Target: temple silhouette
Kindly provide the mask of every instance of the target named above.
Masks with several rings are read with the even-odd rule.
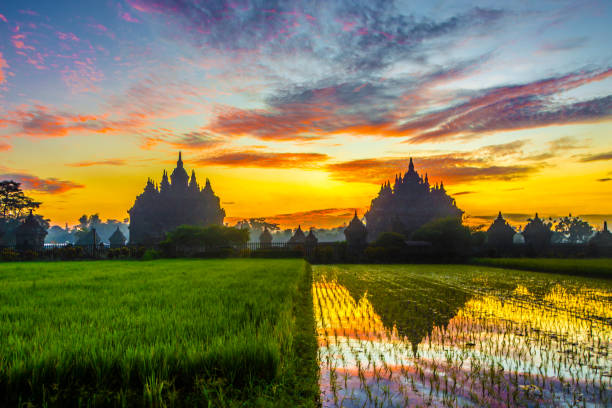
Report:
[[[427,173],[423,179],[416,170],[415,172],[413,161],[410,157],[409,170],[403,175],[397,175],[392,189],[389,180],[381,186],[378,196],[372,200],[370,209],[365,215],[368,241],[374,241],[384,232],[399,232],[409,239],[416,230],[427,222],[443,217],[461,217],[463,213],[456,205],[455,200],[446,193],[443,182],[432,187],[429,183]]]
[[[149,178],[143,193],[136,197],[133,207],[128,211],[130,215],[130,244],[147,245],[154,245],[164,239],[166,232],[171,231],[181,225],[196,225],[200,226],[217,225],[222,225],[226,213],[220,206],[220,198],[213,193],[210,181],[206,179],[205,187],[201,190],[196,178],[195,171],[192,170],[190,179],[184,167],[180,151],[177,164],[169,179],[165,169],[159,187]]]

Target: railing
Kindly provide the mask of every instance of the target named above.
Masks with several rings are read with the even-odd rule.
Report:
[[[147,248],[132,246],[126,246],[118,248],[111,248],[105,245],[84,245],[79,246],[67,244],[46,244],[42,247],[21,248],[16,246],[0,246],[0,261],[27,260],[66,260],[89,259],[108,259],[131,258],[141,258]]]
[[[60,244],[53,243],[34,248],[21,248],[14,246],[0,246],[0,261],[33,260],[67,260],[90,259],[118,259],[141,258],[147,249],[154,249],[141,246],[125,246],[113,248],[103,244],[97,245],[82,245]],[[270,243],[248,242],[243,244],[228,246],[178,248],[173,256],[216,257],[258,257],[262,258],[289,257],[300,257],[313,258],[321,248],[334,248],[337,243],[304,243],[274,242]]]

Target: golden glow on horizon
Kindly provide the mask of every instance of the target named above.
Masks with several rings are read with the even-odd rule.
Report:
[[[39,212],[58,224],[75,224],[82,214],[99,213],[102,218],[124,219],[136,196],[141,193],[148,176],[159,182],[164,168],[170,171],[174,168],[177,149],[169,148],[153,151],[142,150],[136,139],[127,139],[123,153],[117,154],[112,146],[126,139],[116,135],[91,135],[86,149],[82,149],[77,136],[36,141],[42,150],[31,151],[31,143],[18,139],[10,151],[0,152],[7,159],[5,172],[34,174],[39,177],[66,180],[85,186],[59,194],[53,194],[30,191],[30,195],[44,203]],[[335,174],[324,168],[326,164],[369,157],[368,151],[373,149],[381,153],[393,146],[402,148],[395,157],[412,155],[419,157],[442,154],[443,151],[412,150],[397,140],[356,138],[348,150],[338,146],[326,147],[326,141],[314,142],[296,149],[305,152],[319,151],[328,152],[330,158],[321,163],[314,163],[312,168],[265,168],[218,166],[195,166],[191,163],[206,154],[205,150],[184,150],[185,165],[189,172],[194,167],[201,185],[209,177],[215,192],[220,196],[229,221],[251,217],[272,217],[279,214],[303,213],[315,210],[356,208],[362,215],[378,192],[380,185],[366,182],[348,182],[335,179]],[[498,212],[529,215],[538,212],[546,216],[601,214],[590,219],[598,228],[611,212],[608,204],[612,199],[612,181],[597,181],[612,177],[607,161],[581,162],[582,155],[606,152],[608,148],[608,132],[612,130],[612,124],[569,126],[543,129],[542,133],[549,137],[572,133],[591,135],[586,144],[590,149],[569,150],[545,161],[522,161],[513,156],[499,159],[499,165],[519,164],[533,167],[534,171],[525,176],[508,180],[474,179],[462,182],[444,182],[447,190],[456,200],[459,207],[470,217],[493,216]],[[282,218],[281,227],[294,227],[305,222],[314,227],[334,227],[349,221],[350,217],[328,215],[317,220],[313,213],[307,220]],[[536,130],[518,132],[502,132],[495,135],[496,142],[503,143],[503,136],[516,140],[524,132],[532,138]],[[121,165],[93,165],[89,167],[74,167],[74,163],[118,159]],[[416,167],[422,174],[429,171],[416,160]],[[543,150],[536,150],[524,154],[542,154]],[[278,148],[279,143],[269,143]],[[468,141],[469,148],[475,142]],[[520,221],[512,220],[514,226]]]

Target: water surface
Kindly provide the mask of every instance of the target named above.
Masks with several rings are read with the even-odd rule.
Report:
[[[313,288],[313,298],[317,324],[321,373],[320,385],[323,407],[400,406],[428,405],[433,406],[609,406],[612,402],[612,361],[611,357],[612,321],[612,290],[606,283],[589,285],[589,280],[571,281],[518,279],[515,283],[496,274],[458,277],[450,273],[445,280],[438,276],[428,281],[427,276],[397,273],[388,267],[370,273],[364,278],[347,267],[342,270],[319,266]],[[384,289],[388,286],[393,287],[400,297]],[[386,317],[377,310],[377,306],[394,318]]]

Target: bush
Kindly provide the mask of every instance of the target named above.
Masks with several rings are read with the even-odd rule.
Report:
[[[19,257],[19,253],[9,248],[5,248],[0,251],[0,260],[5,261],[16,261]]]
[[[59,248],[58,255],[61,259],[68,260],[70,260],[78,258],[83,257],[84,254],[83,247],[67,246],[65,247]]]
[[[31,250],[26,250],[21,253],[21,259],[24,260],[33,260],[37,258],[38,256],[38,255],[35,251]]]
[[[333,247],[328,246],[321,247],[316,248],[312,262],[319,263],[331,263],[337,261],[335,252]]]
[[[373,244],[373,246],[400,250],[400,251],[406,248],[406,238],[404,235],[394,232],[386,232],[381,234]]]
[[[187,225],[183,225],[168,233],[165,240],[160,243],[160,247],[164,255],[169,257],[180,256],[193,256],[212,249],[226,248],[235,245],[245,244],[249,238],[249,231],[245,229],[240,229],[216,225],[205,227]]]
[[[149,249],[145,251],[141,258],[141,259],[146,261],[149,260],[153,260],[161,258],[161,252],[157,250],[151,249]]]
[[[383,263],[390,262],[400,262],[405,260],[408,258],[407,251],[406,239],[404,235],[394,232],[384,232],[377,239],[364,250],[364,256],[366,261],[371,262]]]
[[[455,257],[464,257],[470,254],[472,239],[469,228],[463,225],[460,219],[455,217],[448,217],[434,220],[427,223],[417,230],[413,235],[413,239],[416,240],[431,242],[435,253],[439,256],[454,258]]]

